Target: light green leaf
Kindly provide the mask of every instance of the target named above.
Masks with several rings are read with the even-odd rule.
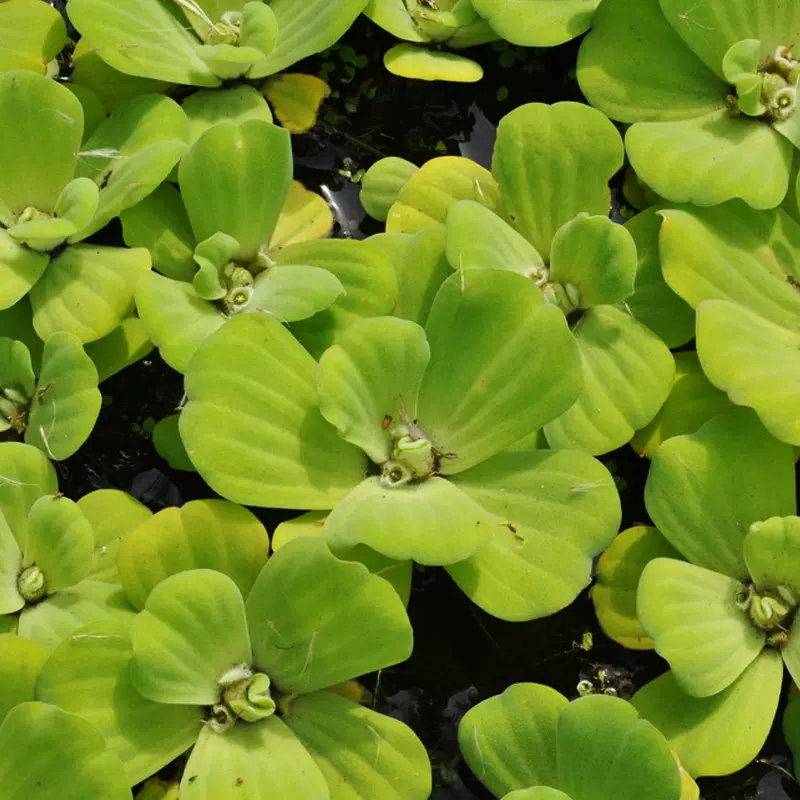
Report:
[[[160,420],[155,426],[152,435],[153,445],[156,451],[172,468],[185,471],[197,472],[187,453],[180,437],[179,428],[179,414],[174,414]]]
[[[325,524],[326,538],[335,552],[361,543],[397,561],[411,560],[427,566],[455,564],[479,551],[493,534],[496,524],[491,515],[467,497],[449,481],[435,476],[419,482],[397,487],[385,486],[379,477],[373,476],[365,479],[333,509]]]
[[[152,590],[172,574],[195,569],[215,570],[230,577],[245,598],[268,557],[269,543],[267,532],[257,518],[245,508],[223,500],[192,500],[179,509],[174,507],[163,509],[140,524],[121,543],[118,562],[119,578],[129,600],[138,609],[142,610]]]
[[[75,225],[67,219],[51,218],[34,220],[30,222],[13,225],[6,230],[11,237],[38,252],[44,252],[52,250],[60,245],[77,230]]]
[[[456,454],[442,463],[442,474],[456,474],[499,452],[566,410],[578,396],[580,381],[575,344],[558,309],[544,303],[541,293],[531,281],[510,272],[494,270],[469,270],[448,279],[437,294],[425,327],[432,355],[419,400],[419,423],[440,452]]]
[[[125,766],[129,785],[133,786],[156,772],[191,746],[202,726],[202,709],[190,706],[168,706],[148,700],[137,691],[131,680],[130,672],[133,650],[128,628],[113,622],[100,622],[82,628],[66,639],[50,656],[36,686],[37,698],[84,719],[102,733],[109,750],[121,760]]]
[[[192,281],[195,292],[200,299],[207,300],[220,300],[226,296],[227,290],[222,281],[222,270],[224,266],[235,258],[240,247],[238,240],[224,232],[218,231],[197,244],[193,254],[194,260],[198,266],[198,270]]]
[[[236,239],[240,247],[236,258],[245,262],[254,259],[262,245],[269,243],[292,178],[292,167],[290,137],[285,130],[259,119],[249,119],[237,124],[218,124],[206,131],[191,147],[180,163],[179,180],[182,194],[196,240],[202,241],[220,231]]]
[[[544,269],[544,262],[541,256],[527,240],[493,211],[473,201],[465,200],[454,204],[448,211],[446,229],[446,244],[447,258],[453,269],[489,268],[510,270],[526,277],[536,276],[536,271]]]
[[[709,697],[730,686],[763,649],[766,641],[766,634],[752,623],[746,612],[737,605],[736,599],[743,586],[738,580],[685,562],[657,557],[646,565],[640,578],[637,595],[637,614],[644,629],[654,641],[656,651],[669,662],[676,682],[686,693],[696,697]]]
[[[136,613],[128,603],[122,591],[116,585],[85,579],[80,584],[63,590],[36,605],[27,607],[23,610],[19,623],[19,635],[37,643],[52,651],[67,637],[88,624],[101,621],[111,621],[130,626]]]
[[[647,684],[634,695],[632,702],[641,715],[655,725],[667,739],[672,750],[692,777],[727,775],[743,768],[756,757],[765,742],[775,716],[780,696],[783,668],[780,656],[775,650],[767,649],[725,690],[707,698],[696,698],[685,694],[678,686],[672,673],[668,672]],[[729,735],[732,730],[738,733],[734,738]]]
[[[30,509],[26,541],[23,550],[23,567],[37,565],[45,576],[47,594],[52,594],[77,584],[89,575],[93,559],[94,539],[91,525],[77,504],[62,496],[53,495],[40,497]]]
[[[197,53],[207,64],[217,76],[225,80],[241,78],[246,74],[250,67],[260,59],[261,51],[256,48],[230,44],[221,43],[214,45],[204,45],[198,48]]]
[[[637,264],[636,246],[630,234],[624,227],[612,222],[607,216],[592,216],[583,212],[557,230],[553,239],[550,268],[550,281],[572,285],[580,292],[580,309],[606,304],[612,305],[624,301],[633,293]]]
[[[502,188],[502,212],[506,219],[545,257],[549,256],[553,238],[560,227],[582,212],[607,216],[610,204],[608,181],[622,165],[624,153],[622,139],[613,124],[599,111],[579,103],[565,102],[549,106],[538,102],[521,106],[505,116],[498,127],[491,172]]]
[[[340,280],[345,292],[332,306],[308,319],[291,324],[291,329],[296,338],[317,358],[354,322],[368,317],[390,315],[396,306],[398,295],[397,277],[391,260],[381,248],[370,242],[340,239],[315,241],[295,244],[270,253],[270,257],[277,265],[292,265],[303,264],[327,270]]]
[[[398,277],[399,287],[399,296],[394,312],[395,316],[413,321],[424,326],[436,295],[442,283],[453,273],[445,253],[446,231],[440,226],[420,230],[411,237]]]
[[[74,454],[88,438],[98,417],[103,399],[98,388],[98,375],[96,367],[75,336],[66,332],[57,332],[46,338],[38,386],[30,409],[25,441],[44,450],[53,460],[62,460]]]
[[[460,749],[469,767],[495,797],[501,797],[512,791],[535,785],[552,785],[558,783],[556,742],[559,716],[568,705],[566,698],[550,687],[532,683],[519,683],[511,686],[501,694],[481,702],[466,713],[459,724],[458,735]]]
[[[415,42],[427,42],[428,38],[413,21],[403,0],[370,0],[364,11],[364,15],[397,38]]]
[[[538,786],[511,792],[503,796],[502,800],[572,800],[569,796],[557,789],[543,786]]]
[[[722,73],[729,84],[737,84],[752,73],[757,73],[760,61],[761,42],[756,39],[748,38],[731,45],[723,57],[721,67]],[[711,68],[716,70],[719,66],[715,63],[711,63]]]
[[[3,50],[0,54],[0,73],[16,69],[23,69],[46,74],[48,62],[54,59],[68,41],[66,29],[63,18],[57,9],[44,3],[36,3],[29,0],[6,0],[0,7],[0,36],[3,42]]]
[[[44,76],[25,70],[0,73],[0,169],[4,178],[0,187],[0,221],[9,226],[25,208],[32,207],[41,212],[52,212],[63,189],[72,178],[82,138],[83,110],[77,98],[63,85]],[[49,111],[42,117],[42,108]]]
[[[202,476],[217,493],[235,502],[274,507],[329,509],[364,477],[366,457],[360,450],[342,441],[335,429],[321,417],[316,405],[316,362],[278,321],[264,314],[244,314],[233,318],[198,349],[187,370],[185,389],[189,401],[181,413],[180,432],[188,454]]]
[[[96,50],[103,60],[116,70],[131,75],[182,84],[214,87],[221,83],[198,54],[200,42],[178,17],[170,13],[168,6],[156,0],[133,0],[123,6],[113,0],[70,0],[69,16],[74,25],[87,40],[100,45]]]
[[[381,577],[390,583],[395,589],[403,602],[407,607],[410,595],[413,566],[411,561],[399,562],[383,555],[363,545],[357,545],[351,549],[339,551],[337,557],[343,560],[354,561],[364,564],[372,573]],[[306,512],[306,513],[278,525],[272,535],[272,547],[275,552],[289,542],[301,536],[324,537],[324,525],[327,518],[327,512]]]
[[[415,233],[425,228],[445,223],[450,206],[460,200],[473,200],[493,210],[499,206],[499,187],[489,171],[470,159],[462,157],[447,156],[431,159],[412,175],[400,192],[396,201],[390,208],[386,222],[386,231],[390,233]]]
[[[255,0],[251,2],[245,3],[242,9],[241,38],[241,45],[246,48],[252,47],[257,49],[267,56],[273,49],[279,34],[279,25],[273,9],[260,0]]]
[[[267,56],[253,66],[248,74],[249,78],[259,78],[279,72],[306,57],[322,51],[337,42],[363,10],[369,0],[339,0],[334,5],[327,0],[306,0],[302,5],[292,0],[271,0],[270,7],[278,22],[278,37],[275,46]]]
[[[741,202],[731,202],[719,207],[705,209],[689,208],[661,211],[660,253],[665,278],[673,289],[694,307],[706,300],[720,299],[734,302],[786,328],[800,332],[800,297],[793,283],[800,278],[800,262],[793,254],[800,250],[800,226],[781,210],[766,212],[753,211]]]
[[[0,226],[0,288],[0,307],[7,309],[12,307],[28,293],[44,272],[51,260],[47,254],[34,251],[13,238]]]
[[[768,431],[782,441],[800,444],[800,423],[795,412],[796,402],[800,388],[798,377],[800,373],[800,334],[775,324],[744,307],[726,301],[712,300],[699,304],[697,319],[697,338],[698,354],[705,373],[714,385],[726,392],[733,403],[754,408]]]
[[[169,83],[131,75],[116,70],[106,63],[100,56],[98,51],[84,35],[76,44],[72,57],[74,68],[71,77],[71,83],[93,92],[100,100],[105,110],[111,112],[138,96],[147,92],[164,93],[171,87]],[[90,128],[87,123],[84,128]]]
[[[103,103],[94,91],[84,86],[76,84],[74,80],[75,73],[73,68],[72,80],[66,84],[67,88],[75,95],[83,107],[84,117],[84,127],[83,134],[84,140],[91,136],[100,124],[105,120],[107,113],[106,108]]]
[[[790,516],[795,512],[794,455],[792,448],[773,439],[750,410],[735,409],[712,419],[691,435],[675,437],[662,444],[654,456],[645,488],[645,499],[648,513],[666,539],[694,564],[742,580],[748,577],[743,554],[744,538],[752,523],[774,516]]]
[[[181,108],[175,101],[157,94],[143,94],[119,107],[102,124],[85,144],[79,159],[77,173],[91,178],[101,186],[107,181],[109,185],[118,181],[115,177],[117,170],[129,171],[129,164],[133,163],[153,145],[188,141],[189,128],[187,119]]]
[[[145,609],[136,617],[132,627],[134,658],[131,664],[131,678],[136,689],[147,698],[160,703],[183,705],[212,705],[220,701],[219,680],[231,669],[242,664],[251,665],[250,643],[242,595],[232,579],[221,573],[203,569],[173,574],[154,587],[147,598]]]
[[[603,553],[597,563],[594,586],[591,591],[591,597],[600,626],[605,634],[628,649],[641,650],[653,649],[654,645],[638,619],[636,605],[636,595],[640,577],[645,566],[655,558],[681,559],[680,555],[661,535],[655,528],[642,525],[630,528],[620,533]]]
[[[223,89],[209,90],[205,89],[197,90],[183,100],[182,107],[189,120],[189,128],[190,144],[194,144],[206,130],[221,122],[240,123],[248,119],[258,119],[272,123],[272,115],[269,106],[259,91],[250,85],[242,84]]]
[[[32,366],[30,352],[23,342],[0,336],[0,385],[4,389],[11,389],[26,398],[31,398],[36,390],[35,375]]]
[[[620,500],[612,476],[602,463],[582,452],[527,449],[515,452],[510,451],[497,455],[466,471],[452,477],[453,482],[481,506],[501,520],[512,524],[519,523],[525,527],[574,544],[591,559],[609,545],[618,530],[621,516]]]
[[[253,293],[245,311],[266,312],[284,322],[293,322],[306,319],[328,308],[346,293],[343,285],[333,273],[317,267],[298,265],[277,265],[269,268],[258,276],[253,287]]]
[[[599,0],[571,0],[556,2],[549,0],[473,0],[472,4],[477,12],[485,17],[499,37],[518,45],[529,47],[549,47],[561,44],[578,36],[589,29],[594,11],[599,4]]]
[[[761,590],[775,590],[781,586],[788,588],[795,596],[800,596],[800,580],[798,576],[796,566],[800,558],[800,518],[793,516],[787,517],[773,517],[764,521],[755,522],[750,528],[744,542],[744,555],[748,570],[756,586]]]
[[[710,206],[739,198],[755,209],[770,209],[780,204],[787,193],[793,152],[792,144],[759,120],[731,117],[728,110],[717,110],[696,118],[679,121],[638,123],[629,128],[624,141],[631,164],[641,179],[661,196],[673,202]]]
[[[132,797],[122,763],[107,751],[102,735],[90,724],[51,705],[31,702],[19,705],[8,714],[0,729],[0,799],[9,800],[25,797],[40,800],[83,800],[90,797],[100,800],[128,800]]]
[[[412,730],[400,721],[361,706],[333,693],[319,692],[295,699],[285,722],[314,759],[328,785],[332,797],[338,800],[363,800],[379,797],[383,800],[419,800],[430,796],[432,785],[430,764],[425,748]]]
[[[74,334],[83,343],[94,341],[111,333],[134,309],[133,286],[138,277],[150,269],[150,257],[146,250],[79,244],[68,247],[51,261],[43,277],[32,289],[30,298],[34,313],[34,327],[41,338],[45,340],[53,333],[63,331]]]
[[[91,524],[94,536],[94,559],[89,577],[93,580],[114,584],[118,583],[117,570],[117,560],[121,542],[139,525],[152,517],[152,512],[144,505],[125,492],[113,489],[100,489],[83,496],[77,502],[80,509]]]
[[[378,221],[386,222],[391,207],[397,199],[402,189],[419,168],[411,162],[405,159],[394,157],[385,157],[374,163],[367,171],[361,180],[360,199],[367,214]]]
[[[479,63],[460,55],[445,51],[433,50],[414,44],[403,43],[392,47],[384,56],[384,65],[391,74],[404,78],[428,81],[444,81],[460,83],[473,83],[481,80],[484,74],[483,69]]]
[[[100,196],[98,186],[90,178],[80,177],[72,180],[64,188],[58,198],[54,211],[58,217],[70,222],[77,232],[86,227],[95,215],[97,211]]]
[[[580,352],[583,378],[583,388],[578,400],[556,419],[546,424],[544,428],[550,446],[579,448],[595,454],[608,452],[623,445],[630,440],[636,431],[651,422],[668,396],[674,376],[674,360],[668,349],[655,334],[624,311],[612,306],[600,306],[585,312],[572,330]]]
[[[196,245],[187,214],[178,190],[169,183],[164,183],[134,207],[124,210],[120,215],[125,243],[131,247],[145,247],[150,252],[153,268],[167,277],[183,281],[190,281],[197,269],[193,259],[193,252]]]
[[[28,299],[22,299],[9,309],[0,310],[0,334],[14,340],[22,342],[27,348],[30,354],[32,365],[35,373],[40,367],[43,347],[43,342],[33,329],[32,318],[32,310]]]
[[[191,283],[163,277],[155,273],[148,273],[136,285],[135,297],[140,316],[154,344],[158,347],[162,357],[170,366],[180,372],[185,373],[192,355],[207,338],[225,324],[226,319],[215,305],[198,297]]]
[[[790,694],[788,703],[784,711],[782,726],[783,733],[785,740],[792,752],[793,757],[797,759],[797,755],[800,751],[800,695],[796,692]]]
[[[519,622],[548,616],[564,608],[572,602],[591,580],[592,560],[577,544],[544,531],[526,527],[517,523],[498,523],[494,532],[486,545],[470,557],[447,567],[447,571],[457,584],[473,602],[489,614],[504,620]]]
[[[10,633],[2,633],[0,637],[0,725],[13,707],[22,703],[32,701],[36,698],[37,682],[41,669],[48,658],[48,652],[39,645]]]
[[[731,46],[742,40],[750,38],[760,40],[762,58],[774,51],[777,46],[795,41],[800,32],[800,13],[792,3],[770,2],[762,6],[754,6],[746,0],[735,0],[731,3],[724,0],[715,0],[692,11],[687,17],[685,5],[679,0],[659,0],[665,17],[699,58],[718,74],[722,74],[721,66],[726,53]]]
[[[98,381],[101,383],[118,372],[147,356],[154,349],[147,330],[139,317],[131,316],[124,319],[119,326],[107,335],[84,346],[84,350],[94,364],[98,374]]]
[[[294,800],[327,800],[330,796],[326,781],[307,751],[283,721],[276,715],[255,724],[239,723],[223,734],[216,733],[208,726],[203,727],[184,771],[180,791],[180,800],[235,800],[242,797],[254,800],[271,800],[282,796]]]
[[[127,208],[132,207],[145,198],[165,180],[188,148],[183,140],[175,141],[162,141],[143,148],[136,153],[119,158],[104,176],[108,176],[100,195],[97,211],[91,223],[70,238],[71,242],[83,240],[103,227]]]
[[[58,493],[58,482],[55,470],[51,462],[41,450],[28,445],[16,442],[2,442],[0,446],[0,510],[21,549],[27,537],[29,511],[38,498],[44,495],[52,495]]]
[[[636,710],[627,702],[602,694],[577,699],[564,708],[559,716],[557,738],[559,786],[569,794],[582,800],[637,800],[645,796],[654,800],[680,800],[681,780],[677,763],[665,739],[650,722],[640,719]]]
[[[284,546],[266,563],[247,599],[246,607],[256,664],[270,676],[278,689],[285,693],[307,694],[401,662],[411,654],[412,632],[402,601],[389,583],[371,574],[363,565],[339,560],[332,555],[323,541],[315,538],[301,537]]]
[[[594,15],[591,30],[580,46],[577,73],[579,84],[589,103],[615,119],[624,122],[638,122],[648,120],[681,120],[700,116],[716,108],[723,108],[728,86],[696,57],[664,17],[658,0],[604,0]],[[688,18],[680,24],[689,28],[700,9],[683,6]]]
[[[12,532],[4,518],[0,515],[0,615],[12,614],[20,610],[26,604],[18,589],[17,582],[22,569],[23,558],[21,550]]]
[[[388,429],[403,424],[403,410],[411,420],[417,418],[417,400],[430,353],[424,330],[414,323],[390,317],[362,320],[347,329],[336,344],[324,352],[320,360],[317,376],[320,411],[345,440],[361,448],[378,465],[391,458],[392,446]]]
[[[631,441],[631,445],[637,453],[651,458],[661,444],[668,439],[676,436],[694,433],[706,422],[715,416],[734,408],[725,393],[714,387],[707,379],[695,352],[691,351],[675,352],[676,373],[669,396],[651,423],[637,432]]]

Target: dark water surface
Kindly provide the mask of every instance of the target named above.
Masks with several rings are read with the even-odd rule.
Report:
[[[471,86],[418,83],[395,78],[384,71],[379,58],[393,40],[367,21],[359,22],[337,49],[298,66],[294,71],[325,72],[335,93],[325,105],[319,125],[309,134],[294,138],[297,178],[325,195],[336,212],[338,236],[360,237],[380,231],[382,226],[365,218],[358,200],[358,173],[384,155],[402,156],[419,164],[439,154],[464,155],[489,166],[496,122],[506,113],[522,103],[582,99],[572,74],[577,50],[575,43],[548,50],[478,48],[470,52],[486,69],[484,81]],[[581,679],[597,680],[600,669],[623,697],[665,670],[665,664],[656,654],[628,651],[607,639],[598,628],[587,592],[561,613],[529,624],[497,621],[471,604],[442,570],[430,569],[416,572],[409,611],[415,630],[415,652],[410,660],[373,678],[376,708],[406,720],[427,744],[434,767],[434,800],[478,800],[491,798],[459,760],[456,735],[458,720],[470,706],[520,680],[545,683],[572,697]],[[96,428],[81,452],[57,466],[63,491],[74,499],[93,489],[114,487],[130,492],[154,510],[212,495],[198,476],[170,469],[153,450],[149,432],[153,422],[174,411],[182,396],[182,378],[154,355],[102,384],[105,402]],[[734,776],[700,781],[702,797],[711,800],[800,800],[800,793],[780,731],[780,715],[759,760]],[[602,458],[618,478],[622,491],[625,526],[647,521],[642,496],[648,463],[626,448]],[[255,510],[270,530],[292,513]],[[118,238],[118,229],[111,225],[102,235],[107,242]],[[580,648],[585,633],[592,633],[593,645],[589,651]]]

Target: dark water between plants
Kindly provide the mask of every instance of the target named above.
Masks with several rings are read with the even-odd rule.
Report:
[[[353,176],[384,155],[402,156],[420,164],[437,154],[466,155],[488,167],[496,124],[503,115],[522,103],[582,99],[573,77],[576,45],[540,51],[483,47],[470,53],[485,66],[486,78],[475,86],[413,83],[385,73],[379,58],[393,41],[366,21],[358,23],[336,50],[297,66],[296,70],[317,73],[326,64],[334,94],[326,105],[319,125],[308,135],[294,138],[297,178],[324,194],[336,211],[338,235],[360,237],[382,230],[380,225],[363,217]],[[456,734],[459,717],[475,703],[521,681],[543,682],[572,697],[580,680],[605,681],[624,697],[666,669],[656,654],[628,651],[607,639],[599,629],[586,591],[568,608],[553,617],[527,623],[507,623],[494,619],[471,604],[442,570],[430,569],[416,572],[409,610],[415,632],[415,653],[407,663],[383,672],[373,680],[377,709],[406,720],[426,743],[434,766],[434,800],[489,800],[490,796],[459,761]],[[212,495],[199,476],[170,469],[153,450],[149,432],[153,422],[174,411],[182,396],[182,379],[154,355],[103,384],[104,406],[92,436],[77,455],[58,465],[62,491],[74,499],[96,488],[118,488],[131,493],[154,510]],[[704,800],[800,800],[800,788],[791,774],[791,760],[780,734],[780,714],[758,761],[736,775],[699,782]],[[626,448],[602,458],[618,479],[623,502],[624,526],[648,521],[642,498],[648,462]],[[269,530],[292,513],[255,510]],[[113,227],[103,232],[103,239],[119,237]],[[592,649],[582,649],[587,632],[591,634]]]

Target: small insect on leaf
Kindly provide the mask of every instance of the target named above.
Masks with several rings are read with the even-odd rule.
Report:
[[[37,392],[37,397],[41,403],[44,396],[48,391],[54,387],[55,383],[54,381],[50,381],[42,387],[39,388]]]
[[[393,420],[393,416],[388,414],[384,416],[381,424],[381,428],[384,432],[389,428]]]

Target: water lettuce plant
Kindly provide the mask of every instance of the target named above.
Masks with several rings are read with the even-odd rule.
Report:
[[[36,695],[90,721],[104,734],[110,750],[124,762],[129,785],[135,785],[192,746],[181,780],[180,798],[219,798],[285,796],[318,800],[343,795],[425,800],[431,792],[430,768],[425,749],[410,729],[351,700],[349,685],[341,685],[361,674],[391,666],[410,655],[413,635],[404,607],[391,586],[359,564],[337,560],[320,539],[301,538],[286,545],[267,561],[244,596],[232,578],[211,569],[192,569],[171,575],[152,588],[130,631],[116,624],[97,623],[66,639],[45,664],[38,681]]]
[[[725,392],[732,403],[755,409],[764,425],[775,437],[795,445],[800,444],[800,419],[795,408],[800,388],[800,362],[796,353],[800,332],[800,225],[782,209],[754,211],[738,200],[708,209],[690,207],[666,208],[657,213],[662,220],[656,241],[651,244],[667,284],[696,311],[696,345],[703,371],[713,385]]]
[[[232,318],[241,313],[266,313],[284,322],[304,321],[331,307],[352,286],[355,291],[350,303],[350,314],[379,312],[383,295],[389,312],[396,283],[391,265],[376,249],[359,242],[304,242],[329,231],[330,212],[322,200],[292,182],[292,158],[288,132],[262,119],[247,119],[241,122],[220,122],[204,131],[182,159],[178,172],[180,192],[167,185],[121,216],[127,243],[149,248],[155,270],[143,276],[136,286],[136,300],[141,319],[166,362],[183,373],[198,345]],[[341,314],[329,313],[325,318],[328,336],[346,323]],[[309,338],[314,340],[317,323],[312,323]]]
[[[791,50],[800,36],[800,8],[783,0],[730,0],[724,3],[688,3],[678,0],[604,0],[594,16],[592,28],[581,46],[576,73],[582,90],[590,103],[619,122],[632,123],[626,134],[626,148],[633,168],[649,187],[671,202],[708,206],[739,198],[754,208],[766,209],[778,206],[787,194],[796,149],[800,146],[800,115],[796,114],[800,63]]]
[[[395,46],[385,55],[384,62],[390,72],[408,78],[470,82],[480,80],[484,73],[479,64],[462,56],[435,48],[445,45],[453,49],[461,49],[500,39],[522,46],[545,47],[561,44],[585,32],[591,24],[592,15],[601,0],[560,0],[556,4],[550,0],[371,0],[364,11],[366,16],[393,35],[408,43]]]
[[[628,703],[620,699],[603,695],[593,695],[570,701],[550,687],[532,683],[519,683],[471,708],[461,720],[458,733],[460,748],[469,767],[495,797],[507,800],[637,800],[644,797],[654,800],[690,800],[698,797],[697,787],[681,770],[664,737]]]
[[[415,233],[429,226],[445,223],[445,255],[452,269],[460,271],[489,268],[520,273],[541,289],[542,296],[565,315],[580,352],[584,388],[577,402],[543,428],[552,447],[574,447],[597,455],[618,448],[652,420],[668,396],[674,373],[674,360],[663,342],[632,315],[625,302],[634,294],[638,264],[636,246],[629,231],[608,218],[610,203],[608,181],[621,165],[624,151],[621,138],[609,120],[595,110],[573,102],[552,105],[526,104],[501,119],[495,143],[491,175],[466,159],[435,159],[414,173],[395,162],[378,166],[362,193],[368,206],[382,212],[391,196],[395,198],[387,212],[388,233]],[[441,275],[436,269],[424,276],[418,266],[408,279],[419,286]]]
[[[39,0],[5,0],[0,6],[0,39],[3,43],[3,48],[0,52],[0,72],[21,69],[47,74],[52,62],[60,52],[67,42],[67,32],[63,17],[54,7]]]
[[[231,78],[264,78],[334,44],[362,11],[368,0],[268,0],[181,0],[169,5],[153,0],[69,0],[68,13],[71,21],[105,62],[121,73],[178,84],[214,88]]]
[[[55,470],[43,452],[28,445],[6,441],[0,445],[0,472],[4,481],[0,496],[0,619],[5,618],[3,630],[17,630],[20,636],[49,650],[55,648],[66,635],[92,621],[113,619],[128,624],[136,613],[116,583],[116,572],[108,569],[104,556],[127,531],[129,523],[142,517],[135,503],[121,492],[102,493],[99,498],[88,494],[83,506],[59,495]],[[91,520],[84,510],[90,509]]]
[[[89,723],[52,705],[36,702],[25,702],[14,707],[0,723],[0,799],[7,800],[26,797],[42,800],[131,800],[132,795],[127,783],[123,766],[119,759],[108,751],[102,735]]]
[[[560,311],[546,303],[534,283],[512,272],[474,269],[450,277],[438,291],[425,326],[388,316],[354,322],[316,362],[279,322],[268,315],[238,315],[203,343],[188,365],[185,387],[188,400],[178,424],[188,455],[203,478],[223,497],[251,505],[328,511],[322,532],[336,553],[362,544],[391,559],[443,566],[474,602],[499,617],[526,620],[566,606],[589,581],[592,559],[613,537],[619,521],[619,500],[611,477],[600,463],[580,452],[534,450],[535,431],[572,404],[581,388],[577,349]]]
[[[96,367],[75,336],[64,331],[50,335],[44,345],[37,377],[32,366],[31,353],[24,343],[0,336],[0,433],[22,436],[27,443],[38,447],[55,460],[62,460],[74,454],[86,440],[91,432],[99,414],[102,400],[98,385],[98,375]]]
[[[642,631],[672,668],[639,690],[632,699],[640,713],[662,731],[688,771],[693,775],[724,775],[740,768],[756,755],[765,740],[777,710],[785,664],[791,675],[798,675],[796,621],[798,529],[793,448],[772,438],[750,409],[733,409],[711,419],[693,434],[669,438],[655,452],[645,488],[645,503],[660,537],[641,527],[616,551],[618,577],[639,575],[635,614]],[[724,739],[726,730],[737,730],[736,738]],[[632,624],[627,635],[641,640]]]
[[[0,308],[8,309],[28,294],[32,308],[33,327],[42,339],[60,330],[73,334],[83,343],[95,341],[112,332],[133,310],[133,285],[137,277],[150,268],[149,254],[145,251],[82,243],[83,241],[128,207],[140,201],[163,181],[186,149],[187,121],[179,106],[168,98],[151,95],[140,97],[108,119],[83,143],[83,112],[81,104],[65,86],[29,71],[12,71],[0,74],[0,167],[4,176],[0,192]]]

